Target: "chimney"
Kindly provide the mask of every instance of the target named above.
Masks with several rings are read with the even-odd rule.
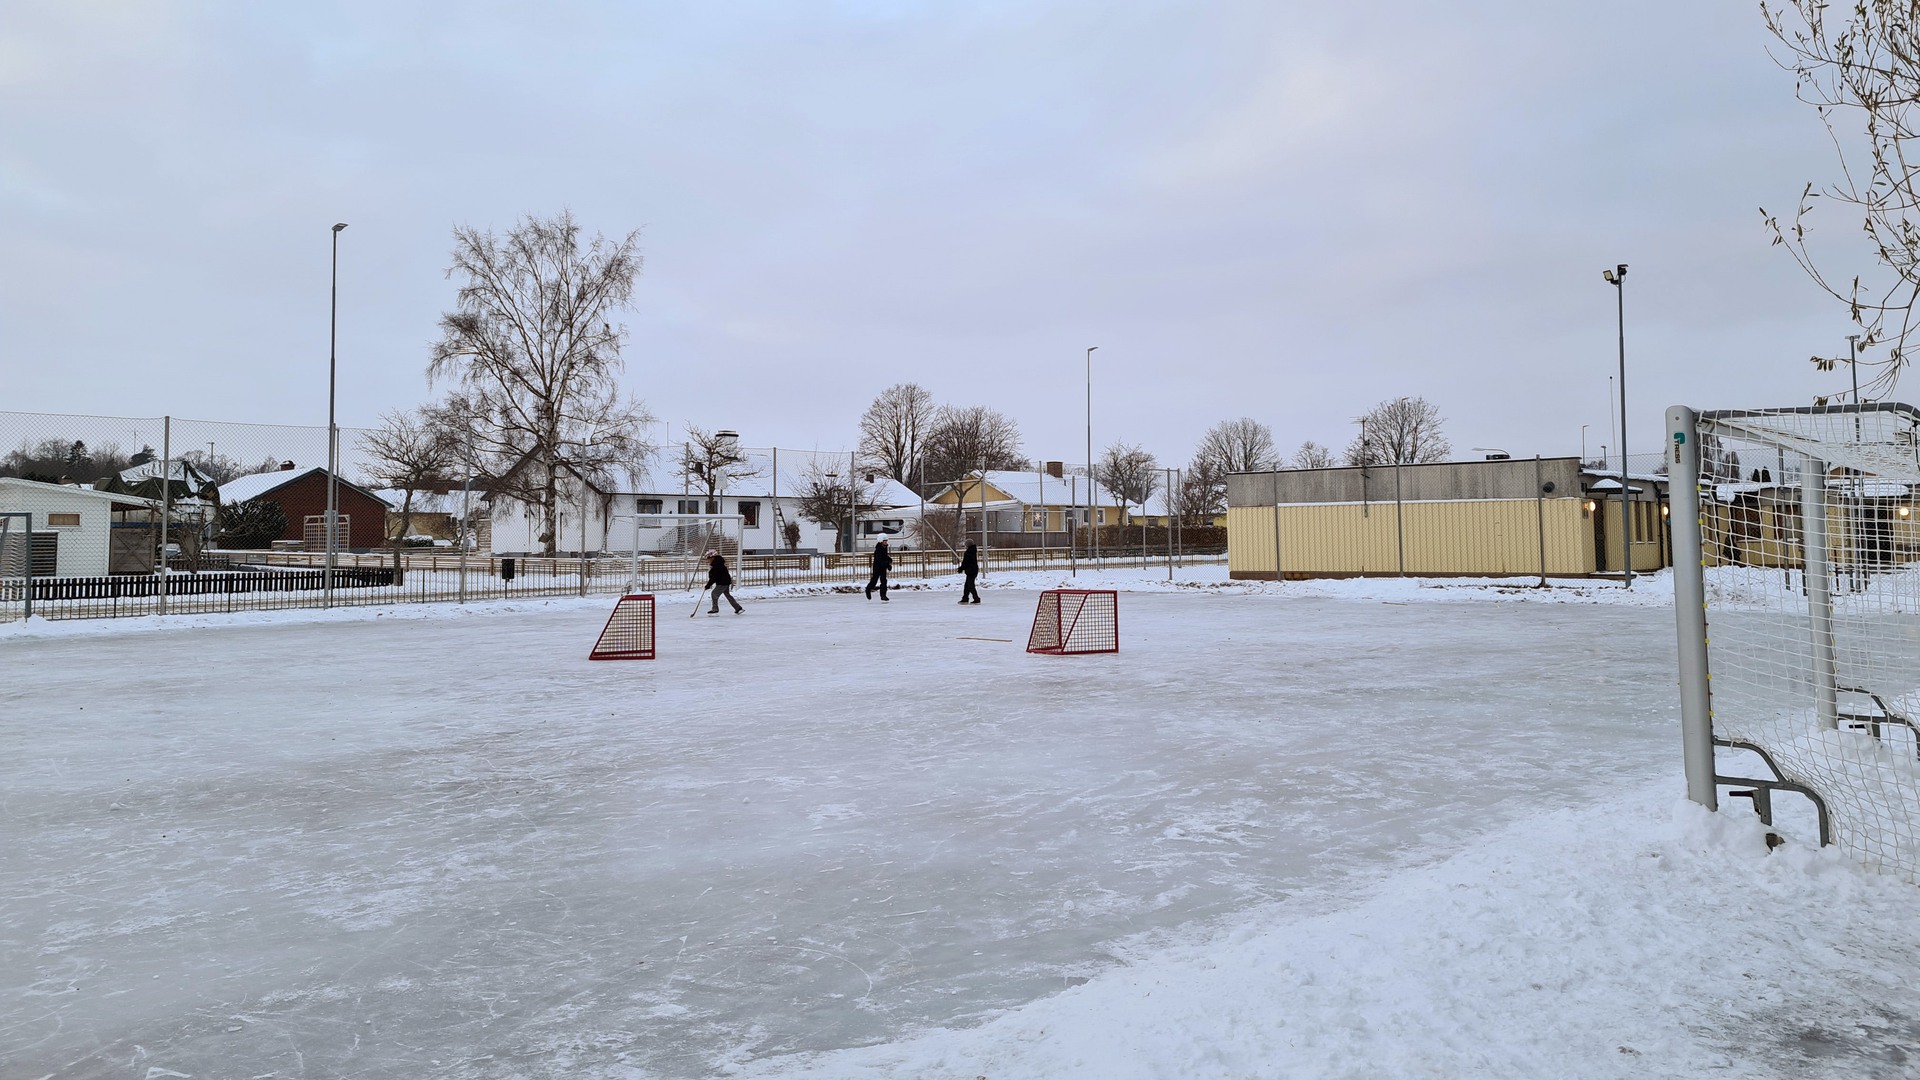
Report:
[[[1064,478],[1064,464],[1060,461],[1047,461],[1045,464],[1045,474],[1056,479]]]

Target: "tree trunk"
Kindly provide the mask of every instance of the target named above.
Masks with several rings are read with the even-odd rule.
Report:
[[[398,533],[391,540],[393,551],[393,585],[399,586],[404,584],[404,568],[402,564],[401,549],[410,530],[412,490],[410,486],[403,498],[403,505]]]

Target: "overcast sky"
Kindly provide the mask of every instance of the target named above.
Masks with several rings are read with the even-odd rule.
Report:
[[[645,268],[626,322],[626,385],[672,426],[736,427],[750,446],[845,447],[872,396],[894,381],[918,381],[944,403],[991,406],[1016,418],[1034,458],[1084,458],[1087,346],[1095,345],[1092,410],[1095,449],[1125,438],[1177,465],[1214,421],[1248,414],[1273,426],[1279,444],[1347,444],[1357,415],[1385,397],[1420,394],[1440,407],[1453,445],[1561,455],[1609,443],[1608,377],[1616,369],[1615,297],[1600,270],[1625,261],[1630,436],[1636,450],[1657,450],[1664,406],[1794,406],[1846,383],[1846,373],[1817,374],[1805,357],[1844,348],[1849,322],[1763,233],[1758,207],[1788,212],[1802,185],[1835,172],[1823,130],[1773,62],[1752,0],[1588,4],[1207,2],[640,4],[0,2],[0,409],[316,424],[326,421],[328,227],[340,220],[340,420],[352,426],[427,400],[426,351],[454,289],[444,275],[454,225],[507,230],[522,216],[571,208],[589,232],[641,229]],[[1862,259],[1850,221],[1835,212],[1816,220],[1838,262]]]

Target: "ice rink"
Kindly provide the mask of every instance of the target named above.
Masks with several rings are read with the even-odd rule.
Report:
[[[1665,606],[1505,602],[1493,591],[1437,604],[1269,588],[1220,590],[1216,568],[1190,588],[1141,587],[1121,596],[1122,652],[1100,657],[1033,657],[1022,651],[1037,594],[1001,574],[978,607],[959,607],[950,588],[897,590],[888,605],[848,593],[743,597],[747,614],[688,617],[689,595],[664,595],[657,662],[587,662],[611,599],[393,613],[304,613],[165,628],[100,624],[0,637],[3,819],[0,1074],[9,1077],[697,1077],[778,1068],[788,1055],[888,1043],[934,1028],[964,1028],[1087,982],[1258,909],[1324,915],[1531,817],[1568,808],[1604,821],[1615,794],[1679,775],[1670,611]]]

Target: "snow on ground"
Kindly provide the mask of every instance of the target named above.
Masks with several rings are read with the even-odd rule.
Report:
[[[1749,818],[1682,810],[1665,579],[1528,589],[1511,582],[1230,583],[1207,567],[1170,583],[1148,570],[990,576],[982,606],[955,606],[956,581],[900,590],[890,605],[819,587],[742,594],[748,614],[688,617],[691,595],[662,596],[660,661],[586,663],[608,598],[0,627],[0,926],[0,1076],[694,1077],[1429,1076],[1904,1076],[1919,1058],[1920,960],[1911,889],[1794,842],[1768,856]],[[1122,586],[1123,652],[1105,657],[1030,657],[1021,650],[1038,585]]]

